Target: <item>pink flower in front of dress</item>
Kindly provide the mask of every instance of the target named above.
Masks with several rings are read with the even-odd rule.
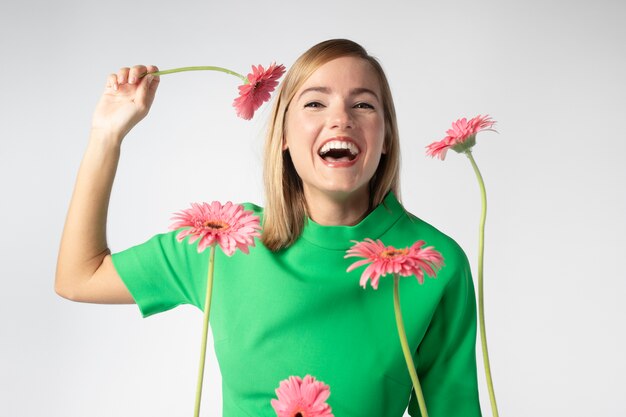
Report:
[[[287,379],[282,381],[276,391],[278,399],[272,399],[271,404],[275,411],[278,417],[334,417],[331,408],[326,402],[330,394],[330,390],[329,386],[309,375],[305,375],[304,379],[296,376],[291,376]]]
[[[366,258],[352,264],[347,270],[347,273],[365,264],[370,264],[363,273],[360,280],[360,284],[364,289],[369,279],[373,288],[377,290],[380,277],[389,274],[396,274],[402,276],[415,276],[421,285],[424,281],[424,271],[428,275],[434,277],[437,269],[443,265],[443,256],[432,247],[422,248],[424,241],[417,241],[412,246],[398,250],[392,246],[386,246],[379,240],[374,241],[368,238],[361,242],[354,241],[355,245],[347,251],[344,258],[355,257],[361,257]]]
[[[457,152],[463,152],[474,146],[476,142],[476,134],[481,131],[486,130],[490,130],[496,122],[491,119],[488,115],[483,116],[479,115],[469,120],[463,118],[453,122],[451,129],[447,130],[445,138],[438,142],[434,142],[426,147],[427,149],[426,154],[432,157],[438,157],[442,160],[444,160],[449,147]]]
[[[238,87],[239,89],[239,96],[234,100],[233,105],[235,108],[238,116],[244,119],[249,120],[253,117],[254,113],[264,102],[269,101],[272,92],[278,84],[278,79],[285,73],[285,66],[273,63],[265,70],[262,65],[256,66],[252,65],[252,72],[247,75],[248,82]]]
[[[191,244],[200,239],[197,250],[201,252],[208,247],[217,244],[221,247],[225,254],[230,256],[238,249],[245,253],[249,253],[248,246],[254,246],[254,237],[260,237],[260,218],[249,211],[245,211],[243,206],[229,202],[223,205],[217,201],[210,203],[192,203],[190,208],[177,213],[172,219],[176,221],[170,226],[171,231],[184,227],[189,227],[177,234],[177,240],[181,241],[187,236],[191,236],[188,243]]]

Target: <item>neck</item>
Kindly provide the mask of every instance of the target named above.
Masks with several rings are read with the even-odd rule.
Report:
[[[321,192],[317,190],[311,190],[305,187],[304,192],[307,204],[308,215],[312,220],[321,225],[328,226],[343,225],[350,226],[359,223],[367,214],[369,207],[369,193],[366,187],[362,192],[352,193],[333,193]]]

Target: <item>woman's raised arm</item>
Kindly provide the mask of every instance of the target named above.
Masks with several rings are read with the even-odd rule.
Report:
[[[108,77],[106,88],[94,112],[89,142],[79,169],[62,236],[56,269],[55,290],[60,296],[75,301],[98,303],[134,303],[133,299],[113,266],[106,239],[106,222],[111,191],[120,155],[121,143],[128,132],[147,115],[155,96],[160,78],[149,75],[142,77],[146,72],[154,72],[158,70],[155,66],[135,66],[131,68],[123,68]]]

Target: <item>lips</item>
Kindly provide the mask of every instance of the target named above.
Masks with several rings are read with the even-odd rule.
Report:
[[[336,167],[341,167],[350,166],[354,164],[360,155],[361,151],[357,144],[350,137],[335,137],[327,140],[322,144],[317,153],[327,166]]]

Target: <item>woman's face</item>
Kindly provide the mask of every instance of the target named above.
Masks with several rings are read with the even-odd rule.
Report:
[[[287,110],[284,149],[288,149],[297,172],[302,180],[307,201],[321,193],[339,198],[356,197],[368,199],[368,184],[377,169],[381,155],[384,151],[384,119],[383,106],[379,82],[376,73],[367,61],[354,57],[342,57],[331,61],[318,68],[305,82],[294,96]]]

